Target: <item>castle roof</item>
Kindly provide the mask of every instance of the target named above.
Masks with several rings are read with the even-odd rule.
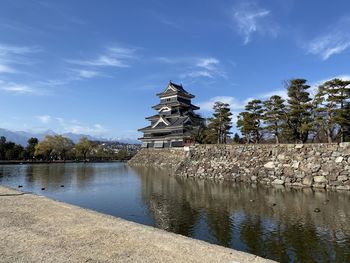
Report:
[[[175,101],[171,102],[162,102],[152,107],[153,108],[157,110],[161,109],[163,107],[174,107],[178,106],[189,107],[194,110],[196,110],[200,109],[199,107],[194,105],[190,103],[187,103],[179,101]]]
[[[192,98],[196,97],[195,96],[186,91],[182,86],[174,83],[170,81],[166,88],[163,92],[157,94],[158,97],[163,97],[175,95],[181,95],[185,97]]]

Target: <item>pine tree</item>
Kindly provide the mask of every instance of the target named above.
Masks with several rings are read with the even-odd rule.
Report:
[[[271,133],[272,133],[275,138],[275,141],[277,144],[280,143],[280,136],[282,128],[284,124],[284,118],[286,113],[285,110],[285,105],[284,102],[286,101],[279,96],[275,95],[271,96],[268,100],[264,102],[264,108],[265,110],[263,118],[264,122],[266,125],[265,129]]]
[[[319,100],[320,104],[317,110],[323,118],[322,119],[322,124],[327,136],[327,140],[330,144],[335,140],[337,136],[340,137],[340,141],[344,141],[345,134],[345,130],[349,122],[347,111],[347,104],[349,103],[350,95],[350,81],[345,81],[338,79],[333,79],[326,82],[319,86],[318,91],[316,98]]]
[[[287,125],[288,129],[287,133],[291,136],[291,139],[297,143],[305,143],[309,136],[309,134],[312,129],[312,122],[311,117],[312,104],[309,102],[312,100],[308,91],[307,90],[311,87],[305,83],[308,82],[304,79],[293,79],[288,82],[288,104]]]
[[[245,107],[246,112],[241,112],[238,117],[237,126],[245,137],[246,139],[246,143],[254,142],[255,143],[259,143],[262,137],[261,130],[262,132],[261,122],[263,115],[264,110],[263,109],[261,100],[251,100]]]
[[[324,85],[332,88],[334,93],[334,100],[337,104],[338,105],[337,109],[335,113],[335,123],[337,123],[340,127],[339,133],[340,141],[344,143],[345,137],[345,131],[349,126],[349,121],[350,121],[348,117],[349,115],[348,108],[350,101],[350,81],[346,80],[337,79],[333,79],[325,83]]]
[[[232,126],[231,123],[231,119],[232,114],[230,110],[229,104],[220,102],[215,102],[214,107],[213,105],[214,112],[213,117],[209,119],[209,123],[208,127],[209,131],[208,137],[215,138],[218,144],[226,143],[227,135],[231,134],[230,130]]]
[[[233,142],[237,144],[241,143],[241,139],[238,133],[235,133],[233,137]]]
[[[344,120],[343,125],[343,141],[345,141],[349,142],[350,140],[350,102],[347,102],[344,106],[341,116],[342,119]],[[349,95],[350,97],[350,94]]]

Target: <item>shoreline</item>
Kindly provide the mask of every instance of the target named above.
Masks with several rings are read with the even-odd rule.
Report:
[[[56,164],[75,163],[105,163],[122,162],[126,162],[129,160],[104,160],[98,161],[100,160],[88,161],[79,161],[73,160],[59,161],[61,160],[55,161],[28,161],[10,160],[0,160],[0,165],[13,165],[32,164]]]
[[[0,197],[1,201],[0,212],[0,258],[7,262],[150,262],[256,262],[274,262],[248,253],[223,247],[151,227],[128,221],[115,217],[50,199],[46,197],[16,190],[0,185]]]

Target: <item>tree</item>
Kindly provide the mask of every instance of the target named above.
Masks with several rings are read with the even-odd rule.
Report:
[[[53,141],[53,136],[48,135],[46,136],[45,136],[44,140],[40,141],[35,147],[35,151],[34,154],[36,157],[40,157],[44,159],[48,160],[52,158],[52,155],[51,157],[54,148]]]
[[[319,106],[315,109],[318,113],[318,118],[317,118],[319,125],[325,132],[327,137],[327,141],[331,143],[338,137],[342,141],[344,141],[345,133],[346,128],[349,122],[349,119],[347,113],[348,111],[346,107],[349,102],[350,94],[350,81],[345,81],[338,79],[333,79],[328,81],[327,81],[318,87],[318,91],[315,98]]]
[[[213,107],[214,112],[212,118],[209,118],[209,124],[208,126],[209,132],[208,136],[216,139],[216,142],[219,144],[226,143],[228,134],[231,134],[230,130],[232,126],[231,123],[231,119],[232,114],[230,110],[229,104],[220,102],[215,102],[214,106]]]
[[[265,129],[272,133],[275,138],[275,141],[277,144],[280,143],[280,137],[281,131],[284,125],[284,118],[286,113],[285,110],[285,105],[284,102],[286,101],[279,96],[275,95],[271,96],[268,100],[264,102],[264,113],[263,118],[264,122],[266,125]]]
[[[0,160],[4,160],[5,158],[5,149],[6,141],[6,137],[2,136],[0,138]]]
[[[344,111],[343,109],[341,117],[344,121],[343,125],[343,136],[344,136],[343,140],[349,142],[350,140],[350,102],[349,102],[344,105]]]
[[[61,159],[66,160],[67,154],[69,152],[73,149],[74,145],[73,141],[72,140],[61,135],[55,135],[54,137],[53,135],[53,140],[54,152],[57,153],[58,157]]]
[[[35,156],[41,156],[46,159],[59,159],[66,160],[67,154],[67,153],[73,149],[74,143],[68,138],[61,136],[63,135],[58,135],[52,136],[48,135],[46,136],[45,136],[44,140],[38,143],[35,148]]]
[[[90,154],[93,148],[93,143],[90,141],[85,137],[81,137],[79,141],[75,146],[75,150],[77,155],[83,156],[84,161],[88,160],[87,159],[88,154]]]
[[[25,153],[24,148],[20,145],[14,143],[10,141],[7,141],[5,137],[1,135],[0,140],[0,160],[21,160],[25,159]]]
[[[237,126],[245,137],[246,139],[246,143],[254,142],[255,143],[259,143],[262,137],[261,130],[262,132],[261,122],[263,115],[264,110],[263,109],[261,100],[251,100],[245,107],[246,112],[242,112],[238,115]]]
[[[128,158],[128,153],[127,149],[120,149],[116,155],[116,158],[119,160],[127,160]]]
[[[308,140],[309,133],[312,129],[312,121],[310,117],[311,115],[312,106],[310,102],[311,100],[309,92],[307,90],[311,87],[305,83],[308,82],[304,79],[292,79],[287,83],[288,95],[288,107],[287,122],[288,132],[292,139],[297,143],[299,142],[304,143]]]
[[[26,149],[27,155],[31,160],[34,156],[35,152],[35,148],[38,143],[39,142],[37,138],[31,137],[33,138],[31,138],[26,142],[28,143]]]
[[[242,139],[240,137],[238,133],[235,133],[233,137],[233,142],[237,144],[238,144],[242,143]]]

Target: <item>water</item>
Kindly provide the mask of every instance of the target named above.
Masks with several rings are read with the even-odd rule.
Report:
[[[350,262],[350,192],[341,192],[313,191],[309,189],[292,189],[258,186],[182,178],[170,176],[168,171],[145,168],[131,168],[123,163],[100,163],[96,164],[48,164],[26,165],[0,165],[0,184],[16,188],[19,184],[24,186],[21,190],[45,195],[51,198],[84,207],[139,223],[157,227],[169,231],[276,260],[282,262]],[[321,209],[319,213],[314,212],[315,208]]]

